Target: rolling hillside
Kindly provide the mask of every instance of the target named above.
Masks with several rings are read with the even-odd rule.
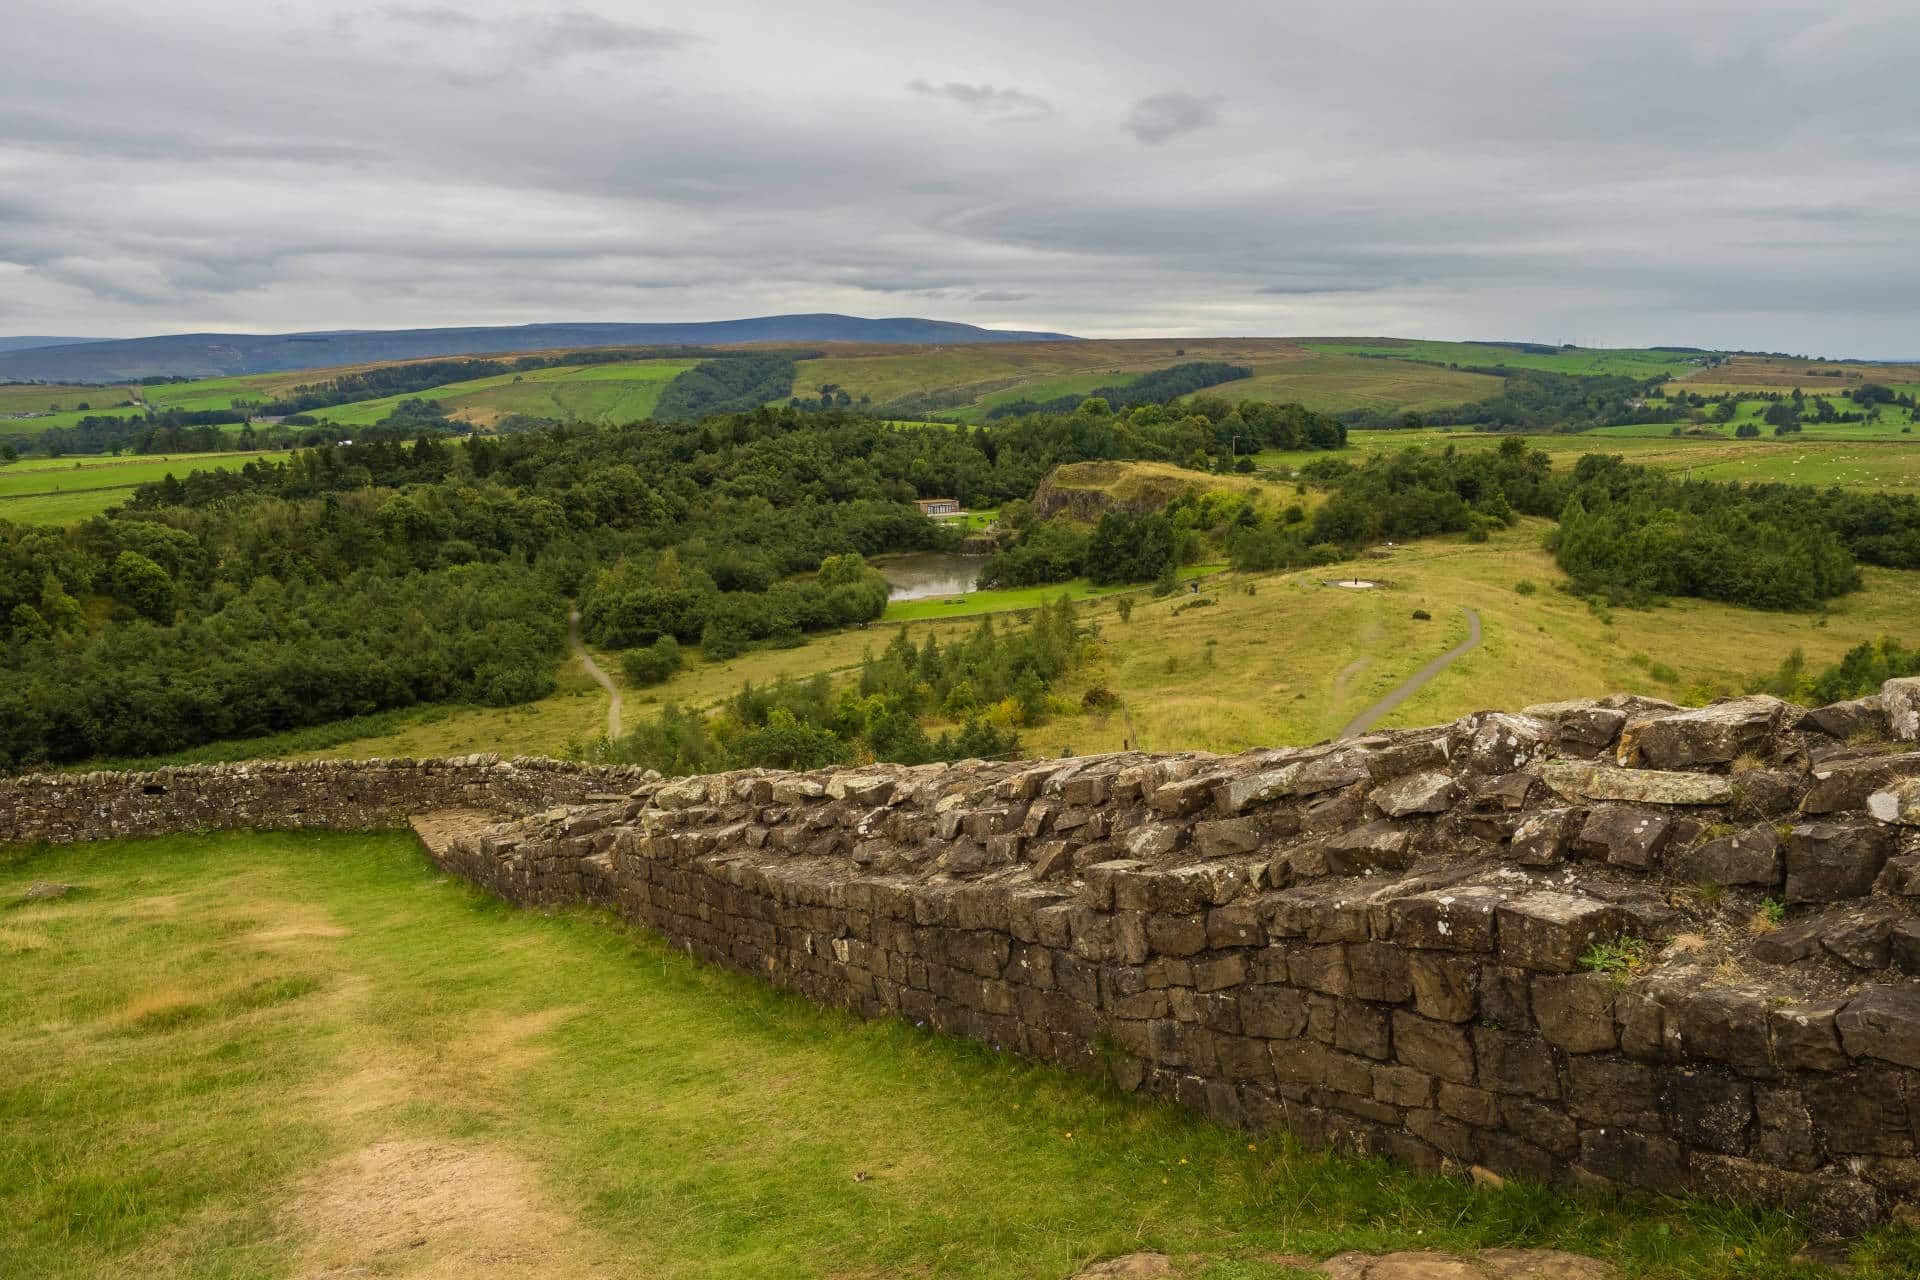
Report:
[[[830,314],[808,314],[693,323],[563,323],[508,326],[274,334],[183,334],[0,351],[0,379],[100,382],[159,375],[212,376],[320,368],[371,361],[613,345],[689,345],[840,342],[957,344],[1071,340],[1065,334],[988,330],[971,325],[908,317],[876,319]]]

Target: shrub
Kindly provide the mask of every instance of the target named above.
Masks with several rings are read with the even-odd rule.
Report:
[[[1521,579],[1515,585],[1515,592],[1524,596],[1534,595],[1537,591],[1537,586],[1529,579]]]
[[[622,657],[623,674],[629,683],[641,687],[664,683],[679,671],[682,659],[678,642],[671,635],[662,635],[651,646],[627,650]]]
[[[1426,609],[1418,609],[1413,610],[1411,615],[1414,620],[1419,620],[1423,621],[1430,620],[1432,615]]]
[[[1083,695],[1081,701],[1081,709],[1088,712],[1099,712],[1111,710],[1119,705],[1120,699],[1110,688],[1104,685],[1097,685],[1088,689]]]

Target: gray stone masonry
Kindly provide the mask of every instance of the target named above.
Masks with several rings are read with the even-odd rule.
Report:
[[[1824,1230],[1855,1231],[1920,1206],[1920,793],[1912,685],[1895,681],[1882,696],[1811,711],[1761,696],[1691,710],[1632,696],[1560,703],[1297,749],[905,767],[881,764],[801,775],[761,770],[666,781],[636,771],[493,759],[241,766],[0,780],[0,841],[71,840],[213,828],[384,827],[439,810],[491,811],[503,820],[420,825],[435,860],[520,905],[605,905],[696,955],[869,1017],[898,1016],[1172,1098],[1225,1123],[1396,1159],[1419,1170],[1483,1168],[1551,1183],[1723,1196],[1791,1208]]]

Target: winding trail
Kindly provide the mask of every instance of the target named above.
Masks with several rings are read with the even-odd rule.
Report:
[[[610,699],[607,730],[609,741],[616,739],[621,736],[622,712],[622,695],[619,689],[583,646],[580,634],[581,613],[576,607],[569,611],[569,643],[574,653],[580,660],[588,674],[607,691]],[[1478,634],[1476,621],[1475,639]]]
[[[1368,731],[1375,724],[1393,711],[1435,676],[1480,644],[1482,637],[1481,622],[1476,612],[1470,607],[1462,607],[1469,629],[1466,639],[1460,644],[1427,663],[1406,680],[1350,722],[1340,733],[1341,738],[1355,737]]]

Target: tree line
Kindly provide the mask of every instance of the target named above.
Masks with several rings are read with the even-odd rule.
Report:
[[[758,687],[749,682],[714,716],[668,707],[659,718],[596,750],[599,758],[644,765],[672,775],[752,767],[808,769],[878,760],[910,764],[970,758],[1012,758],[1022,752],[1019,730],[1045,724],[1052,710],[1050,694],[1060,679],[1081,664],[1094,641],[1083,634],[1065,597],[1039,608],[1024,626],[1000,624],[989,614],[966,636],[943,646],[932,634],[916,645],[903,625],[879,655],[865,654],[856,676],[837,685],[825,674]]]
[[[1203,389],[1252,376],[1252,368],[1219,361],[1198,361],[1184,363],[1146,373],[1126,383],[1103,386],[1085,394],[1069,394],[1040,401],[1025,398],[996,406],[986,414],[989,421],[1038,413],[1071,413],[1088,400],[1102,400],[1112,412],[1149,404],[1164,404]]]

